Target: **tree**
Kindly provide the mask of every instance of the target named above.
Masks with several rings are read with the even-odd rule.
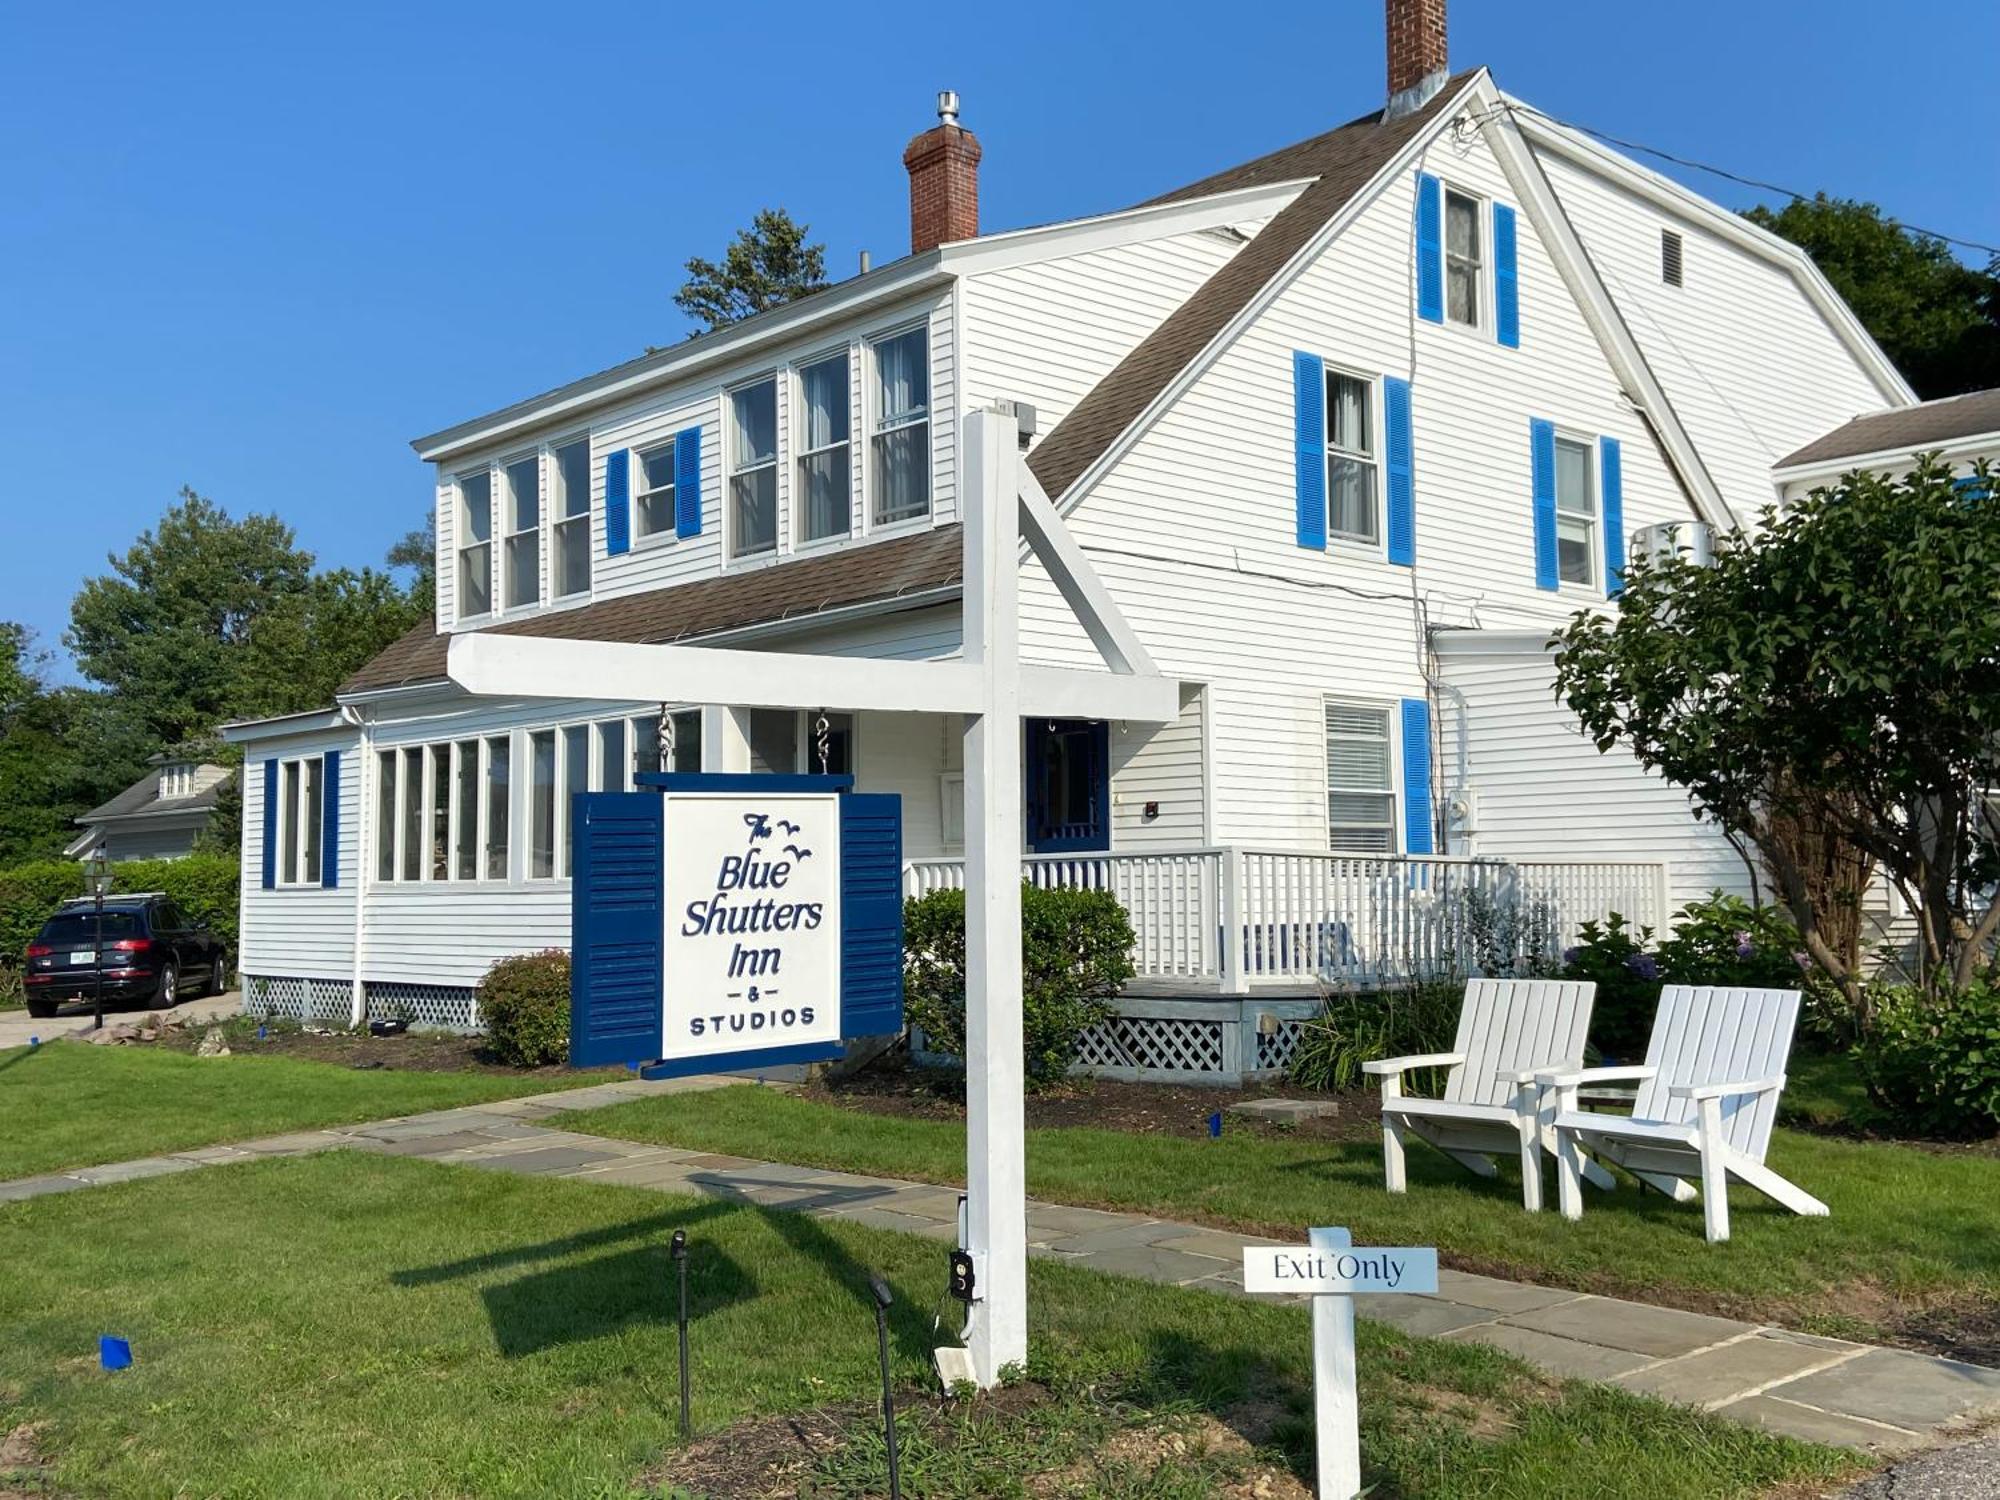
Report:
[[[427,613],[434,608],[436,557],[436,511],[434,506],[428,513],[423,527],[408,532],[388,549],[384,560],[391,569],[409,569],[413,573],[407,596],[420,603]]]
[[[75,817],[108,799],[139,776],[153,743],[115,698],[73,687],[50,687],[46,677],[48,654],[36,648],[32,632],[14,622],[0,622],[0,866],[57,856],[76,835]]]
[[[795,223],[785,209],[766,209],[758,211],[750,228],[738,232],[720,264],[698,257],[686,261],[688,279],[674,297],[677,307],[711,331],[821,290],[826,286],[823,244],[805,242],[808,226]]]
[[[252,623],[242,647],[233,715],[270,716],[330,705],[340,684],[364,663],[429,616],[430,599],[402,589],[390,575],[373,569],[341,569],[312,575],[303,590],[281,597]]]
[[[1804,248],[1922,398],[1933,399],[2000,385],[2000,257],[1982,271],[1963,264],[1944,241],[1903,230],[1874,204],[1821,196],[1793,201],[1777,212],[1761,205],[1747,211],[1747,218]]]
[[[1991,502],[1995,477],[1983,463],[1966,479],[1928,458],[1901,478],[1861,472],[1782,511],[1768,510],[1756,538],[1737,537],[1708,567],[1677,559],[1632,562],[1616,619],[1581,613],[1557,636],[1556,689],[1603,752],[1624,742],[1646,766],[1688,790],[1698,813],[1757,848],[1814,960],[1862,1007],[1860,976],[1822,902],[1813,901],[1813,868],[1827,837],[1846,843],[1893,879],[1917,918],[1917,981],[1930,987],[1963,986],[1979,972],[1999,924],[2000,823],[1984,792],[2000,784],[2000,504]]]

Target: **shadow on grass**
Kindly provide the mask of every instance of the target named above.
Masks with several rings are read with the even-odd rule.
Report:
[[[47,1043],[36,1046],[24,1046],[14,1051],[13,1055],[0,1060],[0,1073],[38,1054]]]

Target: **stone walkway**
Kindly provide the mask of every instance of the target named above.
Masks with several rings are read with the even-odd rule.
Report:
[[[1626,1301],[1440,1269],[1437,1295],[1367,1297],[1358,1310],[1411,1334],[1482,1342],[1507,1351],[1555,1375],[1603,1381],[1800,1438],[1884,1453],[1904,1453],[2000,1410],[2000,1372],[1923,1355]],[[287,1135],[0,1184],[0,1203],[232,1162],[334,1149],[357,1149],[488,1169],[712,1196],[954,1241],[959,1194],[951,1188],[793,1166],[574,1133],[543,1123],[566,1112],[657,1095],[717,1087],[734,1080],[692,1079],[660,1083],[625,1081],[378,1122]],[[1028,1218],[1033,1252],[1119,1275],[1240,1295],[1243,1236],[1203,1226],[1031,1201]]]

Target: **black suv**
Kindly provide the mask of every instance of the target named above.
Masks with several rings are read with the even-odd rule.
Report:
[[[105,1004],[143,1002],[169,1008],[190,993],[220,994],[226,986],[227,966],[223,945],[211,931],[186,919],[171,899],[159,892],[106,897],[100,925],[94,899],[83,898],[66,902],[43,926],[27,950],[23,976],[28,1012],[39,1019],[52,1016],[63,1001],[94,998],[100,974]]]

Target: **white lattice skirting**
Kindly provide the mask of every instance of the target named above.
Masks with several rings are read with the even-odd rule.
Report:
[[[293,976],[244,976],[242,982],[244,1012],[253,1016],[345,1025],[351,1020],[351,980]],[[480,1029],[474,991],[469,988],[369,980],[364,987],[367,1019],[401,1019],[416,1027],[468,1032]]]

